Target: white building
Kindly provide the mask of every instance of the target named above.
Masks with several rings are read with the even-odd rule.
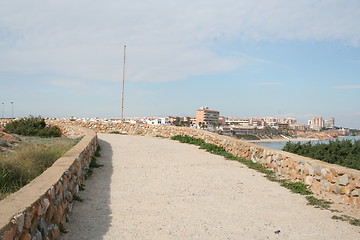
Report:
[[[151,119],[146,119],[146,124],[151,125],[169,125],[169,122],[168,118],[153,118]]]

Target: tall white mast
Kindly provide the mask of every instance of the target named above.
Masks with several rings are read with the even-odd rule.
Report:
[[[122,102],[121,117],[121,121],[124,122],[124,90],[125,74],[125,68],[126,52],[126,45],[124,45],[124,52],[123,67],[123,72],[122,87]]]

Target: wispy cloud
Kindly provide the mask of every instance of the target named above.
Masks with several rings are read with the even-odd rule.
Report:
[[[334,88],[341,89],[356,89],[360,88],[360,85],[349,85],[347,86],[334,86]]]
[[[255,3],[251,0],[228,0],[226,4],[220,1],[210,1],[206,0],[170,2],[165,0],[121,2],[113,0],[102,2],[89,2],[84,0],[51,2],[41,0],[27,1],[1,1],[0,16],[0,71],[31,73],[47,72],[57,75],[70,76],[73,82],[89,79],[99,81],[121,81],[122,48],[123,44],[128,44],[127,80],[158,82],[183,80],[195,75],[207,75],[215,73],[222,73],[242,68],[250,59],[240,54],[219,55],[215,53],[214,38],[220,42],[246,40],[275,41],[280,40],[339,40],[349,45],[360,46],[360,32],[356,23],[360,21],[360,2],[356,0],[348,0],[345,5],[342,0],[326,1],[315,1],[311,0],[297,1],[260,0]]]
[[[263,86],[271,86],[280,85],[283,83],[279,82],[257,82],[256,85]]]

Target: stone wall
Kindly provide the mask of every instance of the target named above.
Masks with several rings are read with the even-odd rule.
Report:
[[[72,209],[74,198],[78,193],[80,186],[83,182],[91,160],[98,145],[97,136],[94,131],[76,126],[59,126],[66,134],[74,136],[83,135],[82,140],[62,157],[57,160],[53,165],[35,179],[15,193],[8,196],[0,202],[0,240],[14,239],[23,240],[32,240],[53,239],[59,236],[62,225],[66,220],[68,212]]]
[[[77,125],[92,129],[98,132],[107,132],[116,131],[125,132],[129,134],[170,137],[176,135],[183,134],[202,139],[209,143],[224,147],[229,153],[261,164],[281,175],[296,181],[300,181],[310,186],[314,193],[321,193],[323,192],[336,195],[342,201],[353,205],[360,208],[360,171],[340,166],[301,156],[278,150],[271,149],[254,144],[228,137],[201,130],[183,127],[133,124],[105,122],[80,122],[63,122],[61,123]]]

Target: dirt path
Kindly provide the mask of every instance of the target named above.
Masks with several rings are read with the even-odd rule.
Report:
[[[306,205],[307,201],[303,196],[291,193],[277,183],[268,181],[259,173],[237,162],[227,161],[222,157],[216,156],[199,149],[195,146],[180,143],[166,139],[148,137],[99,134],[102,157],[97,161],[105,166],[95,170],[93,176],[85,182],[86,190],[80,193],[85,202],[75,204],[71,217],[69,232],[62,237],[63,240],[90,239],[195,239],[331,239],[355,240],[360,238],[360,228],[330,219],[333,213]]]

